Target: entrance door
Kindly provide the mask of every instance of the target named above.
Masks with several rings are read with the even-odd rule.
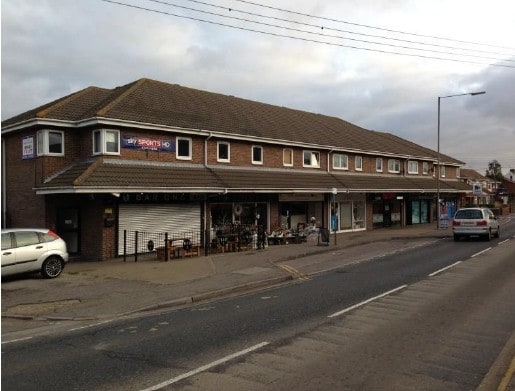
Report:
[[[392,204],[389,202],[385,201],[384,203],[383,216],[384,227],[391,227],[392,225]]]
[[[80,253],[80,223],[79,219],[80,215],[78,208],[70,208],[68,209],[61,209],[57,211],[57,221],[56,228],[57,232],[67,244],[67,249],[69,253],[74,255]]]

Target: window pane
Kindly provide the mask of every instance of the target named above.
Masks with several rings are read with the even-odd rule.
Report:
[[[303,154],[303,161],[305,166],[310,166],[311,164],[311,152],[309,151],[304,151]]]
[[[382,159],[378,158],[376,160],[376,170],[378,171],[382,171],[383,167],[382,169]]]
[[[32,232],[28,231],[30,232],[16,232],[15,234],[17,247],[18,247],[37,244],[39,243],[39,238],[36,232]]]
[[[62,154],[63,152],[63,134],[60,132],[48,132],[49,153],[53,153]]]
[[[105,140],[106,152],[114,153],[118,153],[119,152],[118,139],[118,132],[116,131],[106,131],[105,134]]]
[[[39,131],[37,134],[37,154],[40,155],[45,154],[46,152],[44,148],[44,141],[46,132],[42,131]]]
[[[95,131],[93,134],[93,152],[96,153],[100,153],[102,152],[101,145],[101,132],[99,131]]]
[[[254,163],[258,163],[262,162],[262,148],[260,147],[255,146],[253,147],[252,148],[252,160]]]
[[[11,238],[10,233],[2,233],[1,236],[1,250],[3,250],[8,249],[12,247],[11,242]]]
[[[218,144],[218,160],[229,160],[229,145],[226,143],[222,143]]]
[[[284,149],[283,152],[283,165],[293,165],[293,150],[289,149]]]
[[[190,157],[190,140],[188,139],[178,139],[177,142],[177,156],[180,157]]]

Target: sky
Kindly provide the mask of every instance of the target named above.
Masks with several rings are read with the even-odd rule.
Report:
[[[437,151],[438,133],[438,97],[486,91],[483,95],[462,95],[440,99],[440,151],[462,161],[483,175],[492,159],[498,160],[505,173],[515,166],[515,5],[512,0],[492,0],[488,2],[473,0],[204,0],[1,0],[1,115],[3,120],[89,86],[112,88],[145,78],[341,118],[366,129],[388,132]]]

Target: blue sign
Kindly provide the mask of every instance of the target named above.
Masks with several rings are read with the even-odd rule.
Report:
[[[172,140],[151,138],[147,137],[131,136],[122,136],[122,147],[126,148],[158,151],[175,152],[175,144]]]

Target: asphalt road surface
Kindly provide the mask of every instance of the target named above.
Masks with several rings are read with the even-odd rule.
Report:
[[[476,240],[455,242],[449,239],[352,265],[261,292],[172,311],[74,330],[59,335],[43,336],[2,346],[2,388],[20,390],[149,390],[153,389],[210,390],[285,390],[294,387],[299,390],[333,389],[344,390],[469,390],[477,387],[515,329],[515,226],[513,222],[504,226],[501,238],[488,242]]]

